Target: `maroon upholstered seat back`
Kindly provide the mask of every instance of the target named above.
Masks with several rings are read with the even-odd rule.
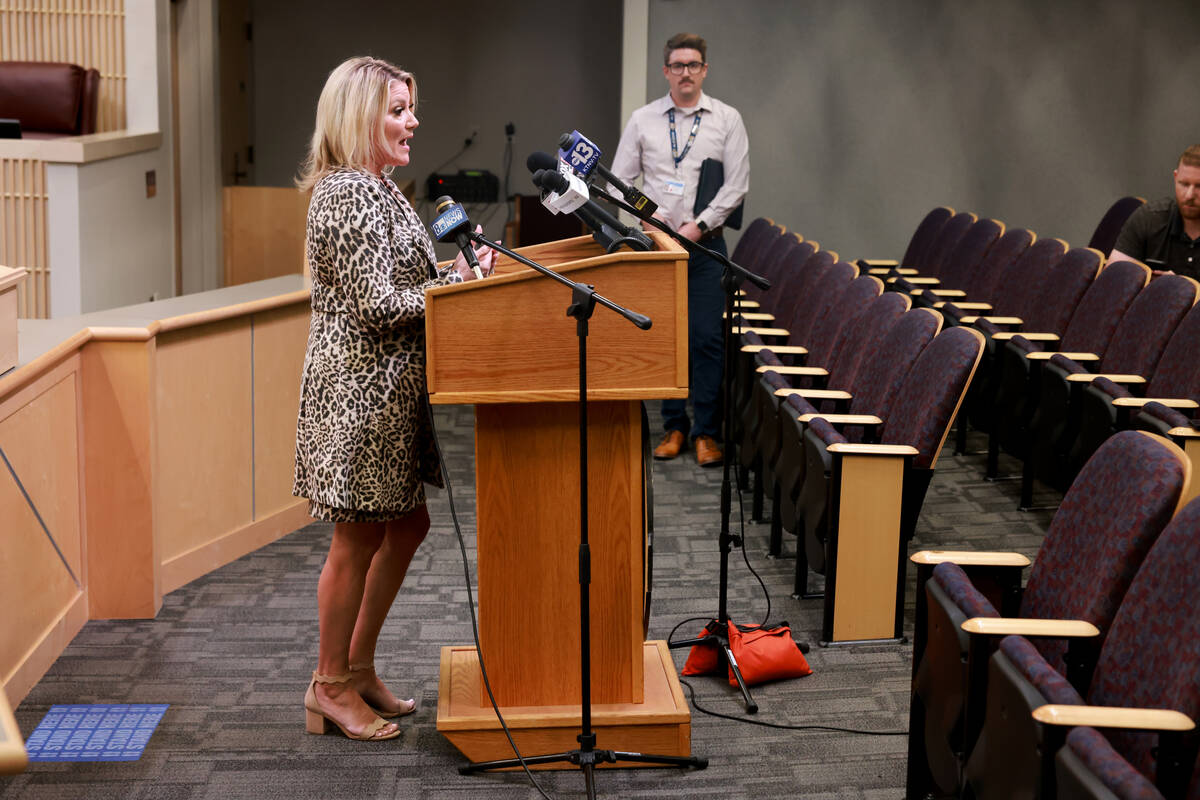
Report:
[[[75,135],[95,132],[99,73],[73,64],[53,62],[0,61],[0,117],[20,119],[23,132],[38,134]]]

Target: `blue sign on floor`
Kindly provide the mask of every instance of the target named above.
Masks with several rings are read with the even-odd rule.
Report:
[[[117,705],[54,705],[27,739],[26,747],[30,761],[135,761],[140,758],[155,729],[169,706],[165,704],[121,704]]]

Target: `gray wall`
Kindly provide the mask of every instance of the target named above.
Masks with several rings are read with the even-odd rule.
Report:
[[[1195,44],[1200,4],[1192,0],[1128,3],[1121,0],[912,0],[811,0],[803,3],[784,0],[650,0],[648,98],[665,93],[660,47],[675,32],[691,29],[708,39],[710,70],[704,90],[736,106],[743,114],[751,141],[751,189],[746,206],[750,216],[768,215],[848,257],[897,255],[922,215],[932,206],[946,204],[1083,245],[1108,204],[1125,193],[1153,198],[1171,193],[1171,170],[1185,146],[1200,141],[1200,113],[1196,103],[1200,50]]]
[[[346,57],[363,54],[386,58],[417,76],[420,126],[413,141],[411,165],[396,172],[396,178],[413,178],[422,197],[429,173],[484,168],[504,179],[505,123],[515,124],[511,186],[513,192],[530,193],[534,190],[524,163],[531,151],[552,151],[559,135],[576,127],[598,141],[616,143],[618,128],[621,22],[621,3],[611,0],[586,4],[543,0],[503,3],[468,0],[451,4],[430,2],[385,3],[368,0],[252,0],[254,125],[256,182],[261,185],[289,185],[303,157],[312,132],[317,98],[329,72]],[[484,221],[487,235],[501,236],[506,210],[502,205],[469,209],[474,221]],[[438,169],[477,130],[475,144],[455,162]]]

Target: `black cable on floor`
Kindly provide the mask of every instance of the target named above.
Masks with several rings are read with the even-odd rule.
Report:
[[[467,595],[467,603],[470,614],[473,636],[480,667],[480,672],[489,700],[515,756],[520,763],[531,785],[547,800],[553,800],[536,780],[520,752],[500,711],[486,672],[481,644],[479,636],[468,556],[465,541],[457,515],[453,495],[452,485],[434,420],[433,410],[427,394],[424,399],[436,450],[445,486],[452,519],[460,549],[464,572]]]
[[[777,729],[803,731],[811,730],[816,731],[826,731],[865,735],[884,736],[908,736],[908,730],[879,731],[856,729],[825,725],[791,725],[767,722],[757,718],[736,716],[706,709],[697,702],[694,688],[689,682],[681,678],[680,683],[687,688],[692,706],[699,712],[715,717],[742,723]]]

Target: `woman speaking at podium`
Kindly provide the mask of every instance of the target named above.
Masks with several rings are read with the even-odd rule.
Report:
[[[415,700],[398,700],[375,673],[376,641],[412,558],[429,527],[423,483],[443,486],[423,399],[425,380],[424,289],[474,277],[461,254],[449,269],[438,271],[433,244],[421,221],[389,175],[393,167],[408,166],[417,120],[414,76],[382,60],[364,57],[347,60],[331,73],[320,95],[310,151],[296,184],[313,193],[307,217],[306,252],[312,275],[310,330],[302,375],[293,494],[309,498],[312,517],[334,523],[331,545],[318,582],[319,646],[317,668],[305,694],[306,728],[311,733],[325,733],[332,724],[352,739],[381,740],[397,737],[400,728],[388,719],[414,712]],[[476,254],[485,273],[493,267],[494,251],[482,247]]]

